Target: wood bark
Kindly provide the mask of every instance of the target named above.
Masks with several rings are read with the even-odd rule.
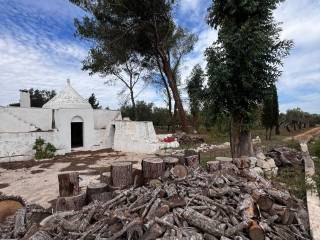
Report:
[[[251,138],[251,134],[250,130],[242,129],[244,128],[243,121],[242,117],[235,115],[236,116],[232,116],[231,125],[231,133],[230,140],[232,157],[235,158],[239,158],[245,156],[250,157],[248,156],[253,156],[253,148]]]
[[[111,164],[111,171],[112,183],[114,187],[124,188],[129,186],[132,185],[132,163],[130,162],[116,162]]]
[[[75,172],[70,172],[72,173],[66,173],[60,174],[58,175],[59,187],[59,191],[60,197],[66,197],[78,195],[80,193],[79,178],[79,173]]]
[[[162,159],[158,158],[147,158],[142,161],[142,166],[143,174],[145,181],[148,181],[152,179],[162,178],[162,177],[164,173],[164,163]]]
[[[103,183],[107,183],[105,184],[110,185],[112,184],[111,173],[112,172],[105,172],[101,174],[100,177],[100,182]]]
[[[46,232],[41,230],[37,232],[36,232],[33,236],[28,239],[30,240],[52,240],[51,236]]]
[[[191,156],[185,157],[186,164],[188,167],[192,167],[192,168],[200,166],[199,165],[199,156],[197,155],[193,155]]]
[[[257,240],[264,240],[265,238],[265,234],[263,230],[256,221],[252,221],[252,222],[251,226],[250,226],[248,231],[250,239]]]
[[[86,203],[86,193],[80,193],[79,195],[68,197],[60,197],[57,199],[56,206],[56,211],[65,211],[76,210],[80,210]]]
[[[232,161],[238,168],[239,169],[251,168],[250,167],[250,159],[246,157],[243,157],[239,158],[233,158],[233,161]]]
[[[188,174],[188,169],[183,165],[179,164],[177,165],[173,168],[170,170],[172,171],[170,171],[173,176],[178,179],[184,179]]]
[[[112,199],[112,193],[108,191],[108,185],[105,183],[92,183],[87,186],[86,195],[88,202],[97,201],[99,201],[104,202],[109,200]]]
[[[26,225],[25,227],[26,221],[26,208],[20,208],[22,209],[18,209],[15,216],[14,234],[15,239],[16,238],[23,236],[26,231]]]
[[[174,157],[164,157],[163,160],[165,165],[165,169],[170,169],[172,168],[179,163],[179,159]]]

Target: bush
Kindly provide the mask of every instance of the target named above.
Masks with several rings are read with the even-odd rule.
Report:
[[[40,159],[50,158],[54,157],[56,150],[55,146],[50,143],[46,143],[45,140],[40,137],[38,138],[37,138],[33,147],[33,148],[36,152],[35,154],[35,158],[39,160]]]
[[[287,147],[290,148],[294,149],[298,151],[301,151],[301,147],[298,141],[292,139],[286,143]]]

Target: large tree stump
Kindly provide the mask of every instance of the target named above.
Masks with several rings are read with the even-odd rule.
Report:
[[[189,167],[198,167],[199,165],[199,156],[197,155],[193,155],[191,156],[185,157],[186,165]]]
[[[108,191],[108,185],[105,183],[92,183],[87,186],[87,188],[86,192],[87,200],[90,202],[97,200],[98,201],[105,202],[111,199],[112,197],[112,193]]]
[[[186,167],[183,165],[179,164],[177,165],[173,168],[170,171],[173,176],[178,179],[183,179],[188,175],[188,171],[187,167]]]
[[[80,210],[86,203],[86,193],[82,193],[80,194],[75,196],[67,197],[60,197],[57,199],[56,206],[56,211],[65,211],[76,210]]]
[[[163,160],[165,165],[165,169],[170,169],[172,168],[179,163],[179,159],[174,157],[167,157],[163,158]]]
[[[111,172],[103,172],[105,173],[101,173],[100,178],[100,182],[103,183],[107,183],[105,184],[110,185],[112,184],[111,177]]]
[[[164,163],[162,159],[158,158],[147,158],[142,161],[142,166],[143,174],[145,181],[149,181],[151,179],[155,179],[160,178],[163,176],[164,172]]]
[[[58,175],[59,187],[59,191],[60,197],[66,197],[78,195],[80,193],[79,180],[79,176],[78,172],[72,172],[70,173],[66,173],[60,174]]]
[[[132,183],[132,163],[130,162],[116,162],[111,164],[111,173],[112,183],[113,187],[124,188],[130,186]]]

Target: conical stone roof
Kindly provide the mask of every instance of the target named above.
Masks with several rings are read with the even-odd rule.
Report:
[[[45,104],[44,103],[43,108],[50,109],[72,109],[70,108],[77,109],[88,109],[92,108],[88,101],[86,100],[79,94],[74,90],[70,84],[70,82],[68,79],[66,88],[49,101]]]

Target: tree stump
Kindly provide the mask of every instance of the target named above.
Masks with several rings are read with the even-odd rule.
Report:
[[[147,158],[142,161],[142,165],[143,175],[145,180],[148,181],[151,179],[161,178],[163,176],[164,172],[164,163],[162,159],[158,158]]]
[[[172,168],[179,163],[179,159],[174,157],[167,157],[163,158],[163,160],[165,165],[165,169],[170,169]]]
[[[104,202],[110,200],[112,197],[112,193],[108,191],[108,185],[105,183],[92,183],[87,186],[86,194],[87,198],[87,200],[90,202],[97,200],[98,201]]]
[[[207,168],[209,173],[213,173],[220,170],[220,162],[218,161],[208,161],[207,164]]]
[[[179,164],[177,165],[173,168],[170,170],[172,171],[170,171],[172,175],[176,178],[180,179],[184,179],[188,174],[188,169],[183,165]]]
[[[78,195],[80,193],[79,180],[79,173],[77,172],[72,172],[70,173],[66,173],[60,174],[58,175],[59,187],[59,191],[60,197],[66,197]]]
[[[113,187],[124,188],[130,186],[132,183],[132,163],[130,162],[116,162],[111,164],[111,173],[112,183]]]
[[[75,196],[67,197],[60,197],[57,199],[56,206],[56,211],[65,211],[76,210],[80,210],[86,203],[86,193],[82,193],[80,194]]]
[[[100,177],[100,182],[103,183],[107,183],[105,184],[110,185],[112,184],[111,179],[112,181],[111,177],[111,173],[109,172],[105,172],[101,174]]]
[[[191,156],[185,157],[186,165],[189,167],[198,167],[199,165],[199,156],[197,155],[193,155]]]
[[[142,170],[140,169],[133,168],[132,174],[133,184],[134,187],[138,187],[142,186],[144,182]]]

